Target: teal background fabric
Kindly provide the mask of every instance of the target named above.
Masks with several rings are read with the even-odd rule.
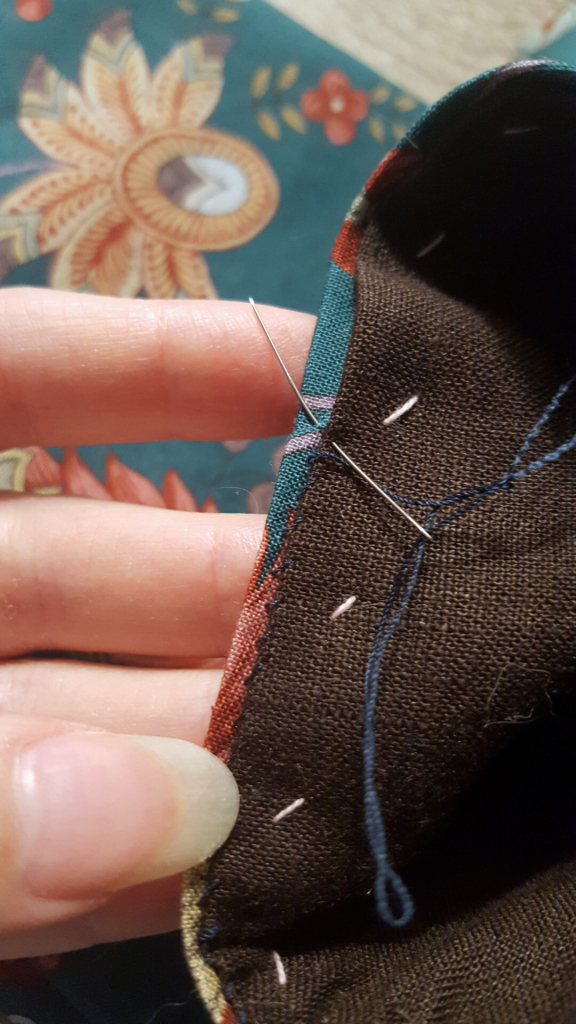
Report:
[[[576,62],[576,27],[549,43],[544,47],[536,52],[533,56],[540,57],[562,63],[572,65]]]

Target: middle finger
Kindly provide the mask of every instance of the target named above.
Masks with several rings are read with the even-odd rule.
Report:
[[[0,664],[0,715],[21,715],[82,723],[93,728],[124,734],[173,737],[203,746],[223,673],[218,670],[172,669],[148,669],[91,664],[69,660],[27,658],[8,660]]]
[[[264,517],[254,515],[198,514],[73,498],[10,497],[0,502],[0,657],[7,658],[38,650],[66,650],[190,657],[223,657],[227,652],[261,540]]]

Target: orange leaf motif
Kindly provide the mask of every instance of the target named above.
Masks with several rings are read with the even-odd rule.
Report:
[[[106,483],[112,497],[116,501],[157,507],[166,508],[166,503],[160,492],[147,477],[123,464],[114,453],[110,452],[107,457],[106,468]]]
[[[206,513],[219,513],[219,509],[213,497],[209,496],[205,501],[200,508],[200,511]]]
[[[26,474],[26,482],[25,489],[28,491],[43,487],[49,487],[58,486],[62,484],[61,473],[61,466],[46,450],[40,447],[30,446],[26,450],[32,455],[32,459],[27,467]]]
[[[85,462],[80,457],[74,448],[66,449],[64,460],[61,465],[61,475],[63,487],[65,494],[101,500],[111,500],[112,495],[95,475]]]
[[[164,479],[163,490],[164,498],[167,508],[180,511],[197,512],[199,511],[198,505],[193,495],[183,482],[176,470],[172,469],[167,471]]]

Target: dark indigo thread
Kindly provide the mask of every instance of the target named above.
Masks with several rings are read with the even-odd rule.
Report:
[[[228,1004],[229,1004],[231,1007],[234,995],[234,987],[232,982],[228,982],[223,985],[222,991]],[[234,1008],[239,1024],[246,1024],[247,1018],[243,1007],[238,1000]]]
[[[390,497],[400,503],[435,510],[447,505],[456,504],[468,498],[484,498],[501,490],[508,489],[517,481],[546,464],[555,461],[576,446],[576,435],[553,451],[520,470],[517,469],[523,457],[528,451],[532,443],[539,435],[552,414],[559,406],[562,399],[576,379],[575,376],[561,386],[542,414],[540,418],[527,436],[509,468],[501,479],[489,485],[480,485],[466,489],[442,499],[430,499],[426,500],[402,496],[381,484],[382,490]],[[329,451],[320,451],[317,456],[332,459],[347,468],[345,461],[338,455]],[[443,523],[434,524],[434,529],[438,529]]]
[[[258,649],[259,659],[244,682],[244,688],[249,688],[263,667],[261,648],[270,640],[268,631],[256,640],[256,645]],[[234,723],[234,745],[236,744],[238,727],[240,723],[248,714],[248,709],[244,706],[238,715]],[[306,482],[298,494],[297,503],[299,503],[302,496],[317,480],[318,476],[311,476]],[[270,571],[270,575],[276,575],[293,563],[291,558],[286,558],[280,565]],[[304,517],[300,516],[295,519],[284,531],[283,544],[286,535],[302,523]],[[214,888],[220,883],[216,878],[207,888],[202,895],[199,902],[208,897]],[[268,630],[270,622],[270,609],[281,602],[279,597],[268,602],[264,606],[268,613]],[[230,761],[230,767],[233,768],[234,749]],[[309,460],[310,469],[313,460]],[[203,933],[205,937],[208,933]]]
[[[270,575],[274,576],[280,573],[283,569],[287,567],[292,563],[292,559],[287,558],[278,566],[270,571]]]
[[[207,901],[211,894],[213,893],[220,883],[220,881],[218,878],[214,878],[204,889],[198,900],[198,903],[201,907],[205,901]]]
[[[365,827],[376,870],[374,888],[377,911],[382,921],[391,927],[402,927],[411,920],[415,909],[412,898],[405,884],[390,864],[385,826],[375,780],[376,750],[375,722],[380,672],[384,652],[406,609],[416,585],[423,559],[425,539],[419,538],[408,550],[393,581],[374,639],[366,667],[364,686],[365,705],[362,750],[363,759]],[[460,518],[490,496],[498,492],[508,490],[515,482],[553,462],[576,447],[576,436],[519,470],[520,463],[573,382],[574,378],[561,386],[525,440],[503,477],[491,484],[470,488],[436,502],[407,499],[392,495],[397,500],[428,507],[430,511],[426,519],[425,528],[430,532],[436,532],[444,526]],[[433,522],[439,510],[464,501],[464,506],[439,522]],[[330,453],[322,451],[321,455],[334,456]]]
[[[574,376],[560,387],[555,395],[532,430],[530,431],[510,467],[509,472],[511,475],[519,465],[523,456],[529,450],[532,441],[536,439],[553,412],[558,408],[562,399],[574,381]]]
[[[198,938],[199,942],[204,943],[215,937],[219,933],[220,929],[218,925],[215,923],[210,927],[198,932]]]
[[[308,479],[301,489],[299,496],[299,501],[303,496],[313,485],[318,479],[317,475],[309,478]],[[288,531],[291,527],[287,527]],[[311,454],[315,454],[314,452]]]
[[[427,501],[418,499],[406,498],[399,496],[384,486],[379,484],[383,491],[390,497],[399,502],[404,504],[425,507],[435,507],[438,503],[434,501]],[[350,472],[350,467],[342,457],[331,451],[322,450],[317,452],[317,458],[327,458],[340,464]]]
[[[536,471],[544,466],[553,462],[571,450],[576,446],[576,435],[553,451],[548,453],[539,460],[535,461],[513,475],[513,479],[517,480],[525,477],[530,472]]]
[[[365,679],[364,737],[363,742],[365,823],[369,843],[376,866],[376,876],[374,885],[376,904],[379,915],[385,923],[394,927],[402,927],[413,917],[414,905],[408,889],[389,863],[386,833],[375,780],[376,746],[375,721],[380,667],[384,649],[400,620],[416,584],[424,549],[424,539],[420,537],[409,550],[394,581],[384,609],[367,665]],[[394,611],[399,598],[400,602]]]
[[[297,517],[285,530],[285,535],[291,532],[299,526],[303,522],[303,517]]]
[[[220,931],[219,925],[215,922],[212,926],[197,933],[198,941],[203,944],[215,937]],[[215,878],[206,888],[199,899],[200,905],[207,900],[210,895],[219,884],[219,879]],[[263,662],[259,660],[254,666],[243,686],[248,687],[263,668]],[[238,1000],[235,1006],[235,1010],[239,1024],[247,1024],[246,1012]],[[233,998],[233,984],[229,981],[222,989],[227,1002],[231,1005]],[[292,558],[286,558],[280,565],[270,571],[270,575],[277,575],[292,563]],[[306,491],[317,481],[318,477],[314,476],[308,479],[298,495],[298,502]],[[284,537],[300,525],[304,518],[300,516],[284,529]],[[243,707],[234,723],[235,739],[236,739],[238,724],[247,716],[247,708]],[[268,623],[270,620],[270,609],[280,603],[280,597],[266,603],[265,608],[268,613]],[[269,639],[269,631],[257,639],[257,647],[261,648]],[[210,965],[211,956],[209,951],[204,951],[204,961]],[[233,755],[229,766],[233,768]]]

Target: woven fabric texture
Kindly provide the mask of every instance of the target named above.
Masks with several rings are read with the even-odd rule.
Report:
[[[208,743],[228,761],[220,746],[224,721],[235,736],[229,761],[243,795],[239,820],[231,838],[210,863],[196,938],[184,926],[196,976],[200,958],[224,995],[213,1008],[213,1020],[265,1024],[570,1024],[576,1019],[576,801],[569,780],[576,777],[574,675],[576,405],[567,335],[572,295],[554,280],[517,309],[508,300],[512,284],[535,280],[543,247],[571,266],[572,253],[564,243],[575,209],[568,181],[554,169],[572,143],[576,88],[573,72],[538,66],[506,69],[450,98],[382,165],[346,226],[334,256],[355,275],[354,317],[342,378],[330,418],[308,456],[308,476],[286,517],[287,529],[266,575],[255,578],[238,638],[243,660],[229,670]],[[473,288],[478,258],[493,247],[507,253],[522,241],[520,207],[508,195],[515,179],[518,195],[546,203],[551,187],[566,217],[546,223],[534,216],[534,248],[520,251],[511,285],[497,259],[484,263],[482,288]],[[399,872],[414,902],[415,914],[405,928],[387,928],[378,917],[373,890],[383,863]],[[340,444],[375,480],[392,491],[433,536],[426,541],[336,457],[330,442]],[[532,128],[552,100],[559,113],[544,139]],[[412,394],[419,397],[414,409],[388,426],[383,420]],[[274,815],[301,797],[305,803],[277,824]],[[356,603],[334,622],[330,614],[350,595]],[[384,822],[382,836],[369,827],[375,814]],[[394,915],[399,900],[383,887]],[[501,196],[484,184],[502,181]]]

